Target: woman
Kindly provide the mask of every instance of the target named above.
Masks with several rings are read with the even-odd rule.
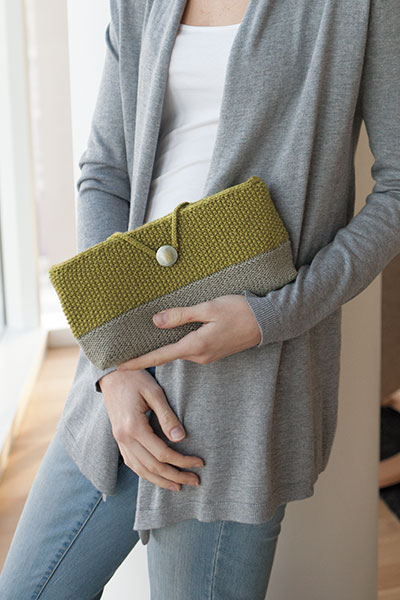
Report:
[[[296,280],[262,297],[248,290],[189,307],[171,308],[163,327],[173,327],[194,319],[205,323],[193,335],[112,369],[98,370],[80,353],[75,377],[55,435],[42,462],[19,523],[0,580],[0,597],[100,598],[104,585],[139,538],[147,545],[152,599],[264,599],[287,502],[311,496],[316,480],[327,464],[336,428],[341,306],[362,291],[400,250],[400,72],[400,6],[397,0],[346,3],[342,0],[315,0],[305,3],[265,0],[230,3],[188,0],[132,2],[111,0],[111,21],[106,33],[107,57],[87,148],[80,161],[82,174],[78,182],[78,247],[79,252],[116,232],[131,229],[169,212],[182,200],[196,200],[259,174],[268,183],[272,198],[290,234],[297,273]],[[354,153],[363,118],[375,158],[373,172],[376,182],[364,208],[354,217]],[[172,431],[183,424],[185,437],[173,438]],[[41,546],[40,556],[32,555],[33,544]]]

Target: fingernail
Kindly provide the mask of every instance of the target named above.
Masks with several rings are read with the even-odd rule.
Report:
[[[180,427],[174,427],[170,432],[171,437],[174,439],[178,439],[184,436],[184,432],[182,428]]]
[[[181,489],[181,488],[172,484],[172,485],[169,486],[169,489],[173,491],[180,491]]]
[[[155,323],[161,325],[166,324],[167,320],[167,316],[165,311],[164,311],[154,315],[154,317]]]
[[[204,463],[200,462],[199,463],[195,463],[194,466],[197,467],[204,467]]]

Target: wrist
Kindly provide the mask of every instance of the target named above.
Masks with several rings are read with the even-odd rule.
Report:
[[[98,381],[98,385],[102,392],[106,384],[107,386],[108,384],[107,383],[105,384],[105,380],[110,381],[111,381],[113,374],[115,377],[115,374],[119,371],[115,370],[114,370],[102,376]]]

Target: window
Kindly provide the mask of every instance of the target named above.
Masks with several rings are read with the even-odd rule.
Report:
[[[2,337],[5,330],[6,320],[5,309],[4,288],[3,273],[2,254],[1,231],[1,211],[0,214],[0,342]]]

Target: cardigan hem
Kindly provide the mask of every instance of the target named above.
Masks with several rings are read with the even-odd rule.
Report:
[[[142,545],[147,545],[150,538],[151,530],[165,526],[172,525],[187,519],[196,519],[202,522],[210,522],[218,520],[228,520],[251,524],[260,524],[272,518],[275,512],[280,505],[291,501],[300,500],[313,496],[315,484],[320,474],[326,468],[324,464],[311,483],[306,480],[300,480],[287,486],[281,486],[275,489],[269,502],[261,503],[221,501],[211,504],[194,501],[182,501],[176,505],[176,497],[173,498],[173,504],[167,505],[162,509],[140,510],[140,516],[135,515],[132,529],[138,532]],[[114,495],[116,487],[98,486],[91,474],[94,470],[92,465],[87,460],[81,461],[82,455],[71,431],[61,418],[57,426],[56,432],[64,448],[69,454],[82,473],[102,495],[103,502],[109,496]]]
[[[311,483],[305,480],[301,480],[275,489],[269,501],[257,504],[240,502],[222,501],[212,504],[193,501],[183,501],[179,504],[175,501],[161,509],[157,508],[153,510],[143,509],[135,519],[132,529],[138,531],[142,545],[146,545],[149,541],[152,529],[168,526],[187,519],[196,519],[202,522],[210,522],[218,520],[228,520],[251,524],[260,524],[271,519],[280,505],[291,501],[300,500],[313,496],[315,484],[319,476],[321,470]]]

